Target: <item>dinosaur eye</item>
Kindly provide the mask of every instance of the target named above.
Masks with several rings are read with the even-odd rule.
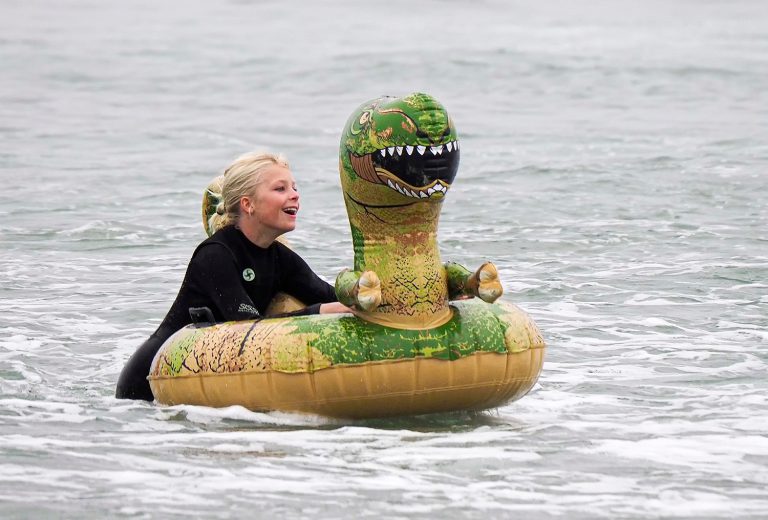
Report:
[[[364,125],[369,121],[371,116],[370,112],[366,111],[360,116],[359,123],[360,125]]]

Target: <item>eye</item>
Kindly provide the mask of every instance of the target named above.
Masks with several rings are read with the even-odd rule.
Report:
[[[275,187],[276,191],[285,191],[285,187],[281,185],[282,186]]]

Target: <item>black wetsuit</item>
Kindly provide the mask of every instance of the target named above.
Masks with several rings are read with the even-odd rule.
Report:
[[[239,229],[229,225],[201,243],[194,252],[178,295],[167,315],[156,331],[135,352],[124,367],[117,384],[116,398],[154,400],[147,378],[152,360],[162,344],[175,332],[191,322],[189,308],[209,307],[216,321],[246,320],[257,318],[264,314],[268,305],[277,292],[286,292],[309,306],[289,315],[317,314],[321,303],[337,301],[333,287],[319,278],[299,256],[281,243],[275,242],[266,248],[260,248],[248,240]]]

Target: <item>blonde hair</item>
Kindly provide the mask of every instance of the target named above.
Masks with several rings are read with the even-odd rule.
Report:
[[[226,168],[223,174],[212,181],[208,188],[208,192],[214,199],[219,201],[214,212],[208,219],[207,231],[209,235],[227,226],[236,224],[240,216],[240,201],[242,197],[253,196],[258,185],[262,182],[264,172],[271,166],[276,165],[289,168],[286,158],[281,154],[275,154],[263,152],[250,152],[239,157]],[[214,191],[216,187],[220,187],[219,194]]]

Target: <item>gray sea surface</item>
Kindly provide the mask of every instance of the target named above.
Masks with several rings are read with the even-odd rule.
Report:
[[[371,2],[3,0],[0,10],[0,518],[611,518],[768,518],[768,3],[762,0],[476,1]],[[158,325],[176,295],[192,250],[204,238],[199,207],[204,186],[238,154],[259,148],[287,154],[302,193],[302,211],[291,244],[328,281],[352,262],[351,239],[338,181],[338,141],[346,118],[360,103],[383,94],[425,91],[443,101],[457,125],[463,161],[443,208],[439,233],[442,258],[474,266],[489,258],[499,267],[509,300],[529,311],[549,343],[543,374],[529,395],[498,410],[366,421],[124,401],[113,398],[116,377],[132,352]]]

